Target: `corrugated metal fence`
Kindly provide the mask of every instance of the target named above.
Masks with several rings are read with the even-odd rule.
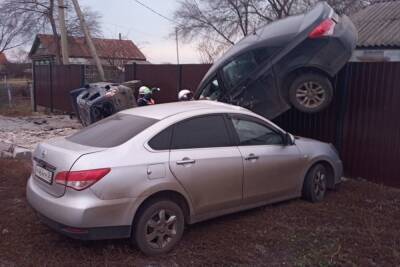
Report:
[[[400,187],[400,166],[397,162],[400,157],[400,84],[400,63],[387,62],[389,63],[350,63],[343,69],[335,79],[335,97],[330,107],[321,113],[312,115],[300,113],[293,109],[274,120],[281,127],[295,134],[313,138],[333,143],[339,150],[344,163],[346,176],[355,177],[361,177],[379,183]],[[156,97],[158,103],[175,101],[179,90],[184,88],[195,89],[210,65],[127,65],[125,73],[125,80],[139,79],[149,86],[160,87],[161,91]],[[70,90],[80,87],[83,83],[81,66],[37,66],[34,70],[36,98],[36,104],[51,107],[67,111],[72,111],[69,95]]]
[[[400,165],[398,161],[400,155],[400,63],[391,63],[350,63],[343,69],[336,79],[335,99],[328,109],[318,114],[310,115],[291,110],[275,120],[276,123],[292,133],[333,143],[339,149],[345,168],[345,174],[350,177],[361,177],[375,182],[393,186],[400,187]]]
[[[84,69],[83,65],[41,65],[37,66],[34,66],[33,70],[34,82],[34,92],[35,104],[38,105],[50,108],[52,111],[56,109],[68,112],[72,112],[73,111],[69,94],[72,89],[80,88],[84,82],[83,73]]]
[[[204,64],[184,64],[180,65],[162,64],[158,65],[148,64],[134,64],[125,66],[125,81],[134,80],[141,80],[144,85],[151,87],[157,87],[161,88],[161,91],[157,93],[155,97],[158,103],[164,103],[177,101],[178,92],[182,89],[189,89],[193,91],[196,90],[198,85],[203,77],[210,67],[212,65]]]

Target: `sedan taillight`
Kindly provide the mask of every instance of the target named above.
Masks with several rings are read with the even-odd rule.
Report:
[[[102,169],[87,170],[79,171],[69,171],[59,172],[55,177],[56,183],[61,184],[79,191],[87,188],[91,186],[102,178],[112,170],[109,168],[104,168]]]
[[[325,36],[330,36],[333,34],[336,23],[331,19],[330,18],[325,20],[312,31],[309,35],[310,38],[317,38]]]

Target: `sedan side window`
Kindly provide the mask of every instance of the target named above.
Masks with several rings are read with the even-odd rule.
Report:
[[[152,138],[148,143],[149,146],[154,150],[169,150],[171,141],[172,131],[172,127],[168,127],[168,128],[162,131]]]
[[[266,126],[262,124],[253,121],[237,118],[233,118],[232,122],[239,138],[240,146],[261,145],[280,145],[284,144],[282,136]]]
[[[214,77],[204,88],[200,96],[200,100],[204,99],[213,100],[218,100],[218,99],[222,92],[222,89],[217,78],[218,77]]]
[[[209,116],[205,116],[193,118],[179,123],[176,125],[173,132],[172,149],[206,148],[213,147],[226,147],[232,145],[227,130],[224,119],[221,115],[213,115]]]
[[[228,89],[233,87],[243,80],[257,67],[257,63],[254,57],[253,53],[249,52],[239,56],[233,60],[223,67],[222,71],[223,71],[224,78],[226,79]]]

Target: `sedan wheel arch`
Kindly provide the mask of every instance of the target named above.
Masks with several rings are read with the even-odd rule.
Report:
[[[161,191],[155,192],[145,197],[139,205],[138,208],[135,213],[133,219],[133,225],[135,225],[135,220],[136,220],[138,216],[137,216],[146,205],[146,203],[148,203],[158,199],[163,200],[168,200],[172,201],[178,205],[182,210],[184,214],[185,222],[186,223],[190,223],[191,213],[192,215],[192,209],[190,203],[184,195],[176,191],[172,190],[163,190]]]

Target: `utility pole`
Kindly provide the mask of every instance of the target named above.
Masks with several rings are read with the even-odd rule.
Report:
[[[64,65],[70,64],[69,63],[69,57],[68,44],[66,27],[65,22],[65,15],[64,10],[66,7],[64,4],[64,0],[58,0],[58,8],[59,20],[59,24],[61,36],[61,43],[62,57],[62,61]]]
[[[178,29],[176,26],[175,30],[176,40],[176,48],[177,62],[178,66],[180,64],[179,55],[179,50],[178,35]]]
[[[78,0],[72,0],[76,12],[80,22],[81,27],[83,31],[92,56],[95,61],[100,77],[101,81],[105,81],[105,77],[103,68],[100,59],[97,54],[96,49],[94,45],[88,28],[86,24],[79,5]]]

